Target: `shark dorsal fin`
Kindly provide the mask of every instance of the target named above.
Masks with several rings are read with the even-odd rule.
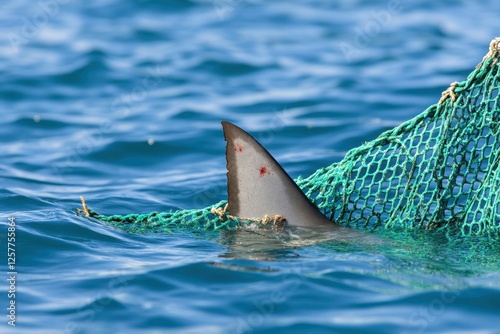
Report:
[[[228,208],[231,215],[244,218],[262,218],[266,215],[280,215],[285,217],[289,226],[321,226],[333,224],[314,206],[280,165],[269,153],[265,148],[250,135],[240,128],[228,122],[222,121],[224,136],[227,143],[226,149],[228,192]]]

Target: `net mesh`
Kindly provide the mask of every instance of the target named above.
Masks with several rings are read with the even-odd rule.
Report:
[[[499,53],[500,37],[491,42],[489,52],[465,81],[453,83],[443,94],[440,101],[426,109],[423,113],[391,130],[384,132],[376,139],[348,152],[342,161],[318,170],[309,177],[295,179],[299,186],[327,217],[340,224],[360,228],[365,228],[444,229],[466,236],[487,234],[498,236],[500,229],[500,197],[496,192],[500,187],[500,156]],[[204,209],[107,216],[88,210],[88,215],[110,224],[116,224],[135,232],[150,230],[170,231],[180,228],[190,228],[207,230],[232,229],[245,222],[230,215],[225,208],[227,201],[223,201]]]

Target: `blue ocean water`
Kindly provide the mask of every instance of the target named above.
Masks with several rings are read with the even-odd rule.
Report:
[[[371,247],[330,242],[291,247],[243,233],[185,231],[166,233],[133,234],[78,216],[79,196],[84,195],[93,210],[108,215],[206,207],[226,198],[224,144],[220,121],[229,120],[248,130],[266,146],[293,177],[304,176],[341,159],[348,150],[415,116],[437,100],[451,82],[463,80],[487,52],[489,41],[498,35],[498,1],[368,1],[152,0],[70,0],[4,1],[0,17],[0,246],[0,328],[2,333],[430,333],[499,333],[500,261],[497,245],[468,248],[425,233],[379,232],[385,244]],[[7,244],[10,217],[16,221],[16,297],[9,297]],[[8,326],[9,302],[16,302],[16,327]]]

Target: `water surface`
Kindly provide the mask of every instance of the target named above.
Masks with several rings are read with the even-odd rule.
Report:
[[[401,2],[379,1],[283,1],[94,0],[84,1],[7,1],[0,15],[0,172],[0,231],[2,279],[7,277],[6,243],[8,218],[15,215],[17,227],[17,328],[6,324],[7,284],[1,284],[2,332],[11,333],[417,333],[498,332],[500,265],[496,245],[451,243],[439,236],[389,231],[379,233],[385,244],[373,246],[328,242],[294,247],[240,232],[194,232],[132,234],[75,215],[82,194],[94,210],[104,213],[132,213],[206,207],[226,198],[224,146],[220,121],[229,120],[248,130],[261,141],[293,177],[309,175],[317,169],[340,160],[348,150],[413,117],[437,100],[451,82],[463,80],[483,57],[491,39],[497,35],[499,2],[433,1]]]

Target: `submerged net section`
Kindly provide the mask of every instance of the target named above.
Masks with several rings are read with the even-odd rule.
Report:
[[[498,63],[500,38],[495,38],[490,45],[490,51],[465,81],[453,83],[443,94],[440,101],[426,109],[423,113],[391,130],[385,132],[376,139],[348,152],[343,160],[317,171],[306,179],[296,179],[297,184],[325,215],[339,224],[361,228],[405,228],[446,229],[465,236],[486,234],[498,236],[500,229],[500,197],[497,192],[500,188],[500,106],[499,102],[500,76]],[[236,228],[242,221],[223,210],[227,202],[223,201],[210,208],[162,213],[105,216],[89,211],[89,215],[105,222],[131,225],[130,230],[143,230],[149,228],[168,230],[180,227],[216,230],[222,228]]]

